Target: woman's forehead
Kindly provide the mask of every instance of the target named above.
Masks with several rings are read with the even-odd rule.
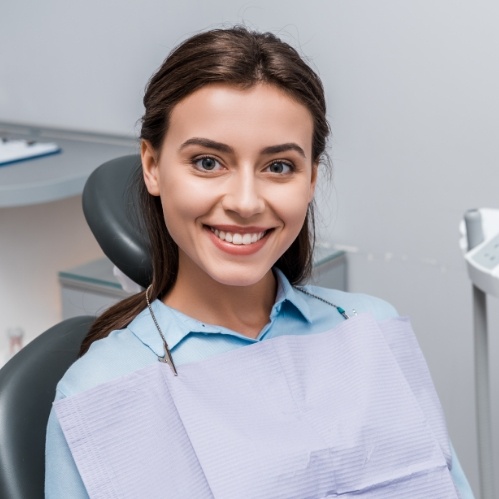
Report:
[[[236,86],[224,84],[213,84],[202,87],[185,98],[174,107],[171,116],[166,140],[170,142],[183,142],[192,137],[204,137],[219,141],[237,142],[241,140],[270,144],[286,142],[297,142],[309,153],[311,149],[313,129],[313,120],[309,110],[283,90],[273,85],[258,83],[249,88],[242,89]]]

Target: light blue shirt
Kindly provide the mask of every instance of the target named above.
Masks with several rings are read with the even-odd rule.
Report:
[[[246,345],[283,335],[303,335],[324,332],[345,320],[339,312],[319,299],[309,296],[293,288],[281,272],[276,269],[277,285],[277,295],[269,320],[256,339],[249,338],[232,330],[200,322],[169,307],[157,300],[152,303],[153,310],[169,345],[175,365],[194,362]],[[154,363],[163,353],[163,343],[146,307],[125,329],[113,332],[107,337],[93,343],[88,352],[71,366],[57,386],[56,400],[71,396]],[[46,480],[45,489],[47,498],[87,498],[88,496],[54,411],[50,415],[47,431],[46,460]],[[382,300],[369,296],[310,286],[305,286],[306,290],[344,309],[350,315],[369,311],[378,321],[397,316],[395,309]],[[461,498],[474,498],[456,455],[453,450],[451,474]]]

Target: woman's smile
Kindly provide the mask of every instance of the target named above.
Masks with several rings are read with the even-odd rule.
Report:
[[[220,240],[225,241],[234,245],[250,245],[255,243],[263,238],[267,232],[267,229],[253,228],[247,228],[219,227],[209,226],[210,229]]]
[[[272,230],[266,230],[255,232],[249,231],[225,231],[216,229],[209,227],[209,234],[216,248],[230,255],[242,257],[258,253],[264,247],[268,240],[268,236]]]

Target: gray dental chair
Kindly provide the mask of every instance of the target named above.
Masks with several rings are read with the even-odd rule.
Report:
[[[18,353],[0,371],[0,499],[35,499],[44,497],[45,451],[45,431],[57,383],[67,369],[77,358],[80,345],[95,317],[83,316],[65,320],[41,334]],[[148,249],[148,242],[138,220],[134,215],[137,202],[137,193],[133,186],[133,178],[140,172],[140,156],[133,155],[121,157],[103,164],[93,172],[86,183],[83,195],[83,208],[88,224],[104,252],[112,262],[134,281],[146,287],[150,281],[152,270]]]

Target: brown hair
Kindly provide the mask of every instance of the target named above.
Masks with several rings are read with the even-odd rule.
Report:
[[[314,71],[306,64],[295,49],[272,34],[254,32],[240,26],[228,29],[216,29],[198,34],[185,41],[172,51],[148,83],[143,101],[146,110],[142,119],[141,138],[148,141],[156,151],[160,151],[169,126],[169,119],[175,105],[199,88],[211,83],[225,83],[247,89],[260,81],[276,86],[307,107],[313,119],[312,157],[317,164],[323,158],[329,130],[324,93],[321,81]],[[147,191],[142,177],[138,177],[137,182],[140,193],[142,217],[149,236],[153,268],[152,286],[148,297],[152,300],[167,293],[174,285],[178,270],[178,249],[165,226],[160,198],[150,195]],[[286,276],[292,284],[299,284],[311,274],[312,254],[315,234],[313,206],[311,202],[302,228],[296,239],[275,264]],[[80,354],[85,353],[93,341],[106,336],[113,330],[125,328],[145,306],[145,296],[143,291],[120,302],[102,314],[96,321],[82,344]]]

